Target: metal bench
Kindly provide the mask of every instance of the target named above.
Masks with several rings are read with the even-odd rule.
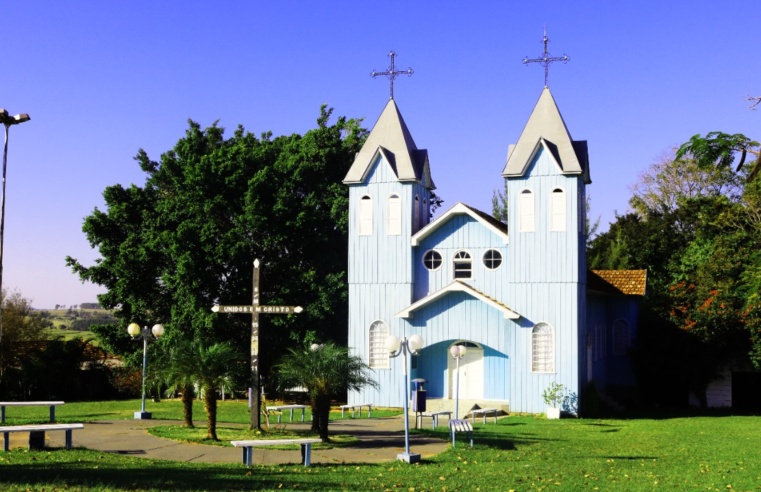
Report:
[[[449,423],[450,430],[452,442],[452,446],[455,447],[456,445],[456,433],[460,432],[464,432],[470,440],[470,447],[473,448],[473,429],[472,425],[470,421],[457,419],[452,419]]]
[[[489,414],[493,415],[494,419],[494,423],[497,423],[497,415],[499,410],[495,408],[484,408],[480,409],[474,409],[470,411],[471,419],[474,420],[479,415],[483,417],[483,423],[486,424],[486,419]]]
[[[27,432],[30,434],[29,445],[29,449],[35,449],[44,447],[45,431],[65,431],[65,443],[66,449],[71,449],[72,445],[72,431],[75,429],[82,429],[85,425],[81,423],[75,423],[73,424],[33,424],[27,425],[5,426],[0,427],[0,432],[3,433],[4,441],[3,449],[7,452],[9,449],[9,443],[10,433],[17,432]],[[37,440],[41,438],[41,445],[37,445]]]
[[[50,423],[55,422],[55,407],[59,405],[65,405],[64,401],[16,401],[12,402],[0,402],[0,423],[4,423],[6,415],[6,406],[50,406]]]
[[[345,410],[351,410],[351,417],[354,418],[355,409],[358,410],[358,417],[362,418],[361,417],[361,413],[362,407],[368,407],[368,418],[371,417],[372,404],[368,403],[363,403],[361,404],[348,404],[340,406],[342,419],[344,415]]]
[[[321,442],[321,439],[311,438],[303,439],[289,439],[267,440],[252,440],[230,441],[234,447],[241,447],[243,455],[243,463],[248,466],[251,466],[253,462],[253,447],[259,447],[283,445],[299,444],[301,448],[302,464],[308,468],[311,464],[311,444]]]
[[[290,404],[288,405],[278,405],[274,406],[270,405],[266,408],[271,412],[275,412],[277,416],[278,423],[281,423],[282,415],[283,410],[290,410],[290,421],[293,421],[294,414],[294,410],[301,409],[301,422],[305,422],[305,413],[308,406],[306,405]]]
[[[453,411],[438,411],[436,412],[424,412],[416,414],[419,424],[416,421],[416,427],[422,427],[423,419],[429,416],[432,420],[432,428],[435,429],[438,425],[440,415],[441,416],[446,415],[450,421]]]

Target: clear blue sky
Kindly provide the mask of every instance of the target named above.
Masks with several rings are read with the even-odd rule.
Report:
[[[97,257],[80,230],[84,217],[103,205],[102,192],[107,185],[145,182],[133,156],[142,147],[156,160],[183,136],[189,117],[206,127],[217,120],[231,132],[240,123],[250,132],[302,133],[314,127],[322,102],[334,107],[336,114],[363,118],[371,127],[388,99],[388,80],[370,78],[370,71],[387,69],[389,50],[397,51],[397,68],[414,68],[414,76],[397,79],[394,96],[418,146],[429,150],[433,177],[446,208],[460,201],[489,212],[493,190],[499,188],[508,145],[516,141],[543,87],[543,71],[540,65],[524,66],[520,60],[542,54],[542,29],[547,26],[552,56],[568,54],[572,61],[551,66],[549,84],[574,140],[589,140],[592,183],[589,189],[593,217],[602,217],[602,228],[628,210],[629,188],[661,154],[697,133],[719,130],[761,138],[761,112],[750,111],[744,97],[761,94],[759,61],[761,1],[560,1],[525,2],[371,1],[148,1],[112,2],[39,0],[32,2],[2,2],[3,45],[0,105],[13,114],[27,111],[33,120],[11,129],[9,149],[3,287],[19,291],[39,308],[95,302],[101,287],[81,283],[64,265],[66,254],[91,265]]]

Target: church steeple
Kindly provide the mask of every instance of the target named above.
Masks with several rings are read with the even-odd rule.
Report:
[[[424,182],[429,190],[435,188],[431,179],[428,161],[428,155],[426,150],[418,149],[394,100],[390,99],[354,161],[344,180],[344,184],[356,184],[363,183],[371,170],[379,153],[387,159],[398,180],[404,182]]]
[[[562,174],[581,174],[588,185],[591,181],[589,172],[587,148],[586,141],[576,141],[572,139],[549,88],[545,87],[517,143],[509,147],[506,165],[502,174],[506,178],[523,176],[540,147],[546,147],[554,159]]]

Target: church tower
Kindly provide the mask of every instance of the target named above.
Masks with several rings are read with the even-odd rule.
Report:
[[[393,98],[387,104],[343,181],[349,188],[349,346],[353,354],[362,357],[376,372],[376,378],[381,385],[398,385],[398,377],[392,376],[391,365],[385,343],[388,335],[406,336],[406,324],[394,315],[411,303],[414,278],[413,254],[410,244],[410,237],[429,222],[430,210],[430,190],[435,189],[430,174],[427,151],[417,148]],[[350,398],[365,398],[360,394],[353,393]],[[379,405],[389,405],[384,401],[375,401]]]
[[[553,381],[564,384],[572,393],[579,394],[579,361],[585,346],[579,347],[579,340],[586,339],[586,186],[590,181],[586,141],[573,141],[549,89],[545,87],[517,143],[510,146],[503,176],[507,181],[507,195],[509,200],[508,229],[510,248],[507,271],[508,295],[507,303],[529,321],[518,335],[517,346],[532,347],[530,372],[515,372],[513,376],[527,379],[513,382],[516,386],[543,388]],[[540,394],[538,390],[535,397],[539,404]]]

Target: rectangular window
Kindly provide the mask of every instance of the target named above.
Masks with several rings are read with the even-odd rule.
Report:
[[[533,193],[529,190],[523,190],[520,195],[519,208],[519,230],[522,232],[534,232],[534,200]]]
[[[560,189],[556,189],[552,191],[551,202],[551,220],[550,231],[557,231],[561,232],[566,230],[566,208],[565,193]]]
[[[553,332],[551,327],[544,323],[540,323],[533,328],[532,333],[532,372],[547,373],[554,373],[554,345]]]
[[[388,200],[388,228],[387,235],[401,235],[401,201],[400,197],[396,195],[391,195]]]
[[[359,235],[364,236],[372,235],[373,224],[373,220],[372,199],[368,196],[363,196],[360,201],[359,214]]]

